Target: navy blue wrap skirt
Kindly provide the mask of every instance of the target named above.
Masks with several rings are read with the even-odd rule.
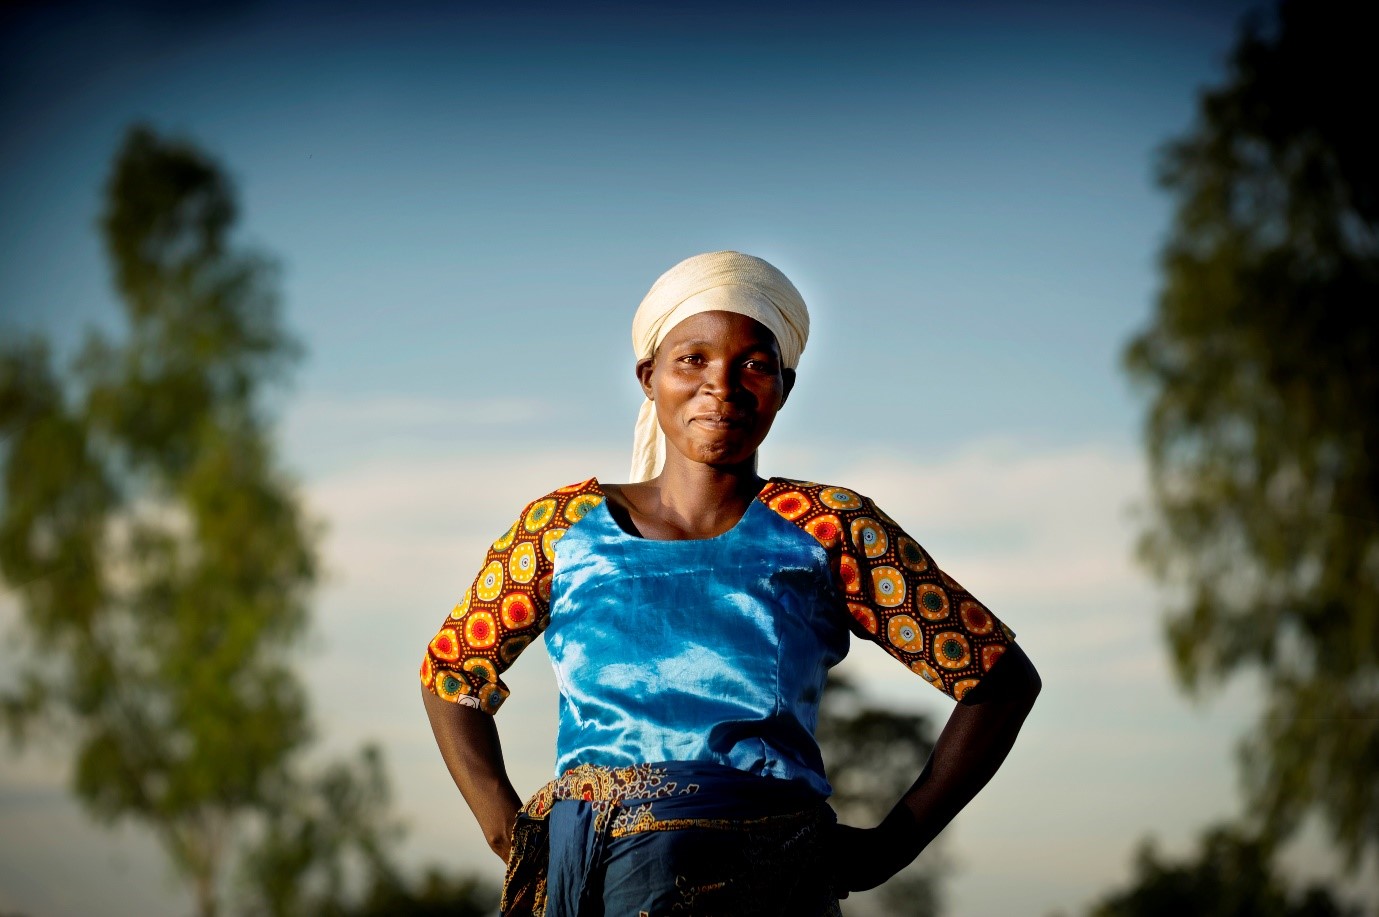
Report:
[[[840,913],[824,851],[835,817],[823,797],[798,782],[752,775],[724,765],[700,762],[669,762],[616,768],[580,765],[543,787],[519,812],[501,906],[503,917],[657,917],[670,914],[710,917],[831,917]]]

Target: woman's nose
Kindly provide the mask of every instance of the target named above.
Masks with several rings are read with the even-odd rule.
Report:
[[[725,362],[711,364],[705,374],[703,387],[721,400],[727,400],[739,387],[737,374],[731,365]]]

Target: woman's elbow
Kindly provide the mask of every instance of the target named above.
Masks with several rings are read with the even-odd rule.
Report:
[[[962,699],[967,703],[980,703],[995,701],[1023,708],[1025,712],[1032,708],[1042,688],[1042,680],[1029,658],[1017,644],[1011,644],[1009,648],[992,667],[980,684]]]
[[[1028,708],[1032,708],[1042,689],[1042,680],[1034,666],[1027,661],[1026,671],[1023,676],[1020,694]]]
[[[1022,706],[1026,713],[1032,708],[1042,689],[1042,680],[1032,662],[1022,649],[1015,658],[1010,660],[1012,668],[1009,674],[1011,683],[1010,690],[1011,699]],[[1009,651],[1004,655],[1011,656]],[[1012,649],[1019,649],[1012,645]]]

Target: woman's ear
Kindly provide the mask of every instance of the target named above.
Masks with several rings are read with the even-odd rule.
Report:
[[[796,373],[795,369],[786,368],[782,370],[783,389],[782,392],[781,405],[783,406],[794,386],[796,379]]]
[[[650,400],[654,400],[653,391],[651,385],[651,381],[655,366],[654,360],[654,356],[638,361],[635,367],[635,373],[646,397]]]

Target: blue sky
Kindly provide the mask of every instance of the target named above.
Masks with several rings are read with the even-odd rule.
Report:
[[[1016,630],[1045,677],[1046,692],[1008,766],[948,834],[950,914],[1072,912],[1128,874],[1137,839],[1152,833],[1176,852],[1210,821],[1237,812],[1230,748],[1257,708],[1245,681],[1194,707],[1172,688],[1158,634],[1164,599],[1131,560],[1145,478],[1137,441],[1141,404],[1117,369],[1121,345],[1149,317],[1170,203],[1152,184],[1155,149],[1191,124],[1197,90],[1218,79],[1245,3],[898,3],[686,6],[248,3],[212,10],[155,2],[140,5],[59,4],[4,13],[0,44],[0,334],[46,333],[69,351],[87,326],[121,328],[94,227],[104,175],[125,128],[136,119],[192,139],[224,163],[241,192],[241,238],[278,258],[286,319],[308,348],[291,386],[276,393],[285,461],[329,531],[315,635],[304,666],[328,750],[381,740],[411,832],[408,857],[497,872],[431,747],[411,679],[426,639],[472,576],[484,546],[532,496],[591,474],[623,480],[637,400],[627,328],[637,303],[659,272],[692,253],[732,247],[768,258],[796,281],[815,317],[797,388],[762,456],[764,472],[847,483],[872,496]],[[0,908],[55,915],[114,910],[175,915],[187,905],[139,834],[91,829],[63,794],[62,770],[33,752],[0,761]],[[514,697],[499,719],[518,791],[531,792],[549,772],[555,688],[536,647],[511,673]],[[944,715],[944,699],[861,646],[845,664],[876,696]],[[1330,868],[1314,838],[1289,853],[1301,873]],[[64,874],[74,849],[92,865],[78,878]],[[13,602],[0,595],[0,620],[13,619]]]
[[[1118,5],[1052,7],[1037,15],[1009,5],[878,7],[872,15],[810,5],[744,16],[723,9],[640,18],[630,5],[596,17],[531,15],[510,19],[412,6],[410,14],[362,8],[344,18],[327,7],[248,8],[198,25],[184,38],[107,24],[105,12],[65,45],[81,47],[86,78],[70,72],[76,49],[41,57],[26,40],[7,103],[16,130],[5,145],[6,258],[32,268],[7,278],[5,295],[18,311],[82,319],[105,297],[100,270],[72,274],[73,243],[91,247],[90,213],[109,154],[132,116],[187,134],[214,150],[241,181],[248,236],[284,258],[289,309],[315,355],[303,379],[338,391],[419,385],[435,396],[454,391],[457,365],[482,378],[503,377],[510,394],[560,402],[559,417],[614,434],[605,405],[634,395],[606,358],[576,393],[597,411],[552,398],[551,371],[511,373],[497,341],[519,339],[535,321],[555,340],[582,348],[614,342],[625,312],[662,268],[697,250],[736,246],[774,259],[815,294],[820,330],[810,349],[822,411],[845,410],[845,391],[817,374],[826,366],[873,363],[884,385],[908,381],[895,367],[922,361],[937,380],[963,376],[964,399],[932,399],[927,410],[955,433],[1081,433],[1127,423],[1123,400],[1066,369],[1094,358],[1103,374],[1127,328],[1142,316],[1164,204],[1147,187],[1152,148],[1190,119],[1193,88],[1211,73],[1231,33],[1233,14]],[[996,356],[1030,385],[1058,398],[1013,397],[1008,381],[985,372]],[[104,51],[100,38],[123,31],[150,50]],[[860,311],[869,330],[901,326],[916,335],[843,333]],[[53,46],[69,27],[30,27]],[[800,414],[797,435],[818,419]]]

